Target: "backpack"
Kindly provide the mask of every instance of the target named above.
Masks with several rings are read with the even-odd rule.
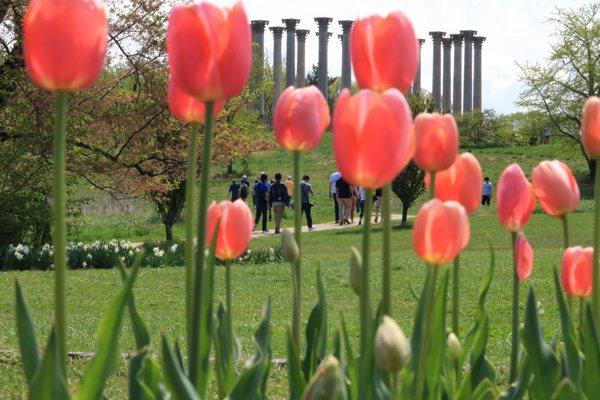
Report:
[[[283,202],[287,204],[288,200],[286,191],[287,192],[286,188],[283,184],[279,183],[275,183],[271,188],[271,202],[279,201]]]
[[[248,186],[244,183],[242,183],[240,187],[240,197],[245,198],[248,196]]]

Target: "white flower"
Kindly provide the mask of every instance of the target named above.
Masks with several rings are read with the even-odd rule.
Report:
[[[16,248],[16,252],[21,252],[19,253],[27,254],[29,253],[29,249],[26,245],[18,244]]]
[[[131,256],[133,256],[134,253],[133,250],[129,250],[128,254]]]
[[[269,253],[269,254],[274,255],[274,247],[273,249],[272,247],[268,249]]]
[[[175,253],[178,247],[178,244],[176,243],[174,244],[170,247],[170,251],[173,253]]]
[[[17,251],[17,252],[14,253],[14,254],[17,259],[18,260],[22,260],[23,258],[23,254],[21,254],[21,253]]]
[[[92,254],[88,254],[86,257],[90,260],[92,259]]]
[[[248,255],[252,253],[251,249],[249,249],[246,251],[246,255],[247,253]]]
[[[165,253],[164,250],[160,250],[157,252],[155,252],[155,256],[159,257],[163,257]]]
[[[205,249],[204,252],[205,257],[208,257],[209,255],[209,249]]]
[[[83,268],[87,267],[87,263],[85,261],[82,263],[82,267],[85,267]]]

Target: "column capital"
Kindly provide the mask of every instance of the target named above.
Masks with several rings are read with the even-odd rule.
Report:
[[[304,41],[306,37],[310,31],[306,29],[298,29],[294,32],[296,32],[296,34],[298,41]]]
[[[473,30],[461,30],[460,32],[466,40],[472,40],[475,35],[476,35],[477,31]]]
[[[453,39],[449,38],[442,38],[442,44],[444,49],[447,50],[451,49],[451,46],[453,42]]]
[[[329,24],[333,21],[333,19],[329,17],[315,17],[314,20],[316,21],[320,28],[324,26],[326,28],[327,28]]]
[[[431,36],[434,41],[439,41],[445,36],[446,32],[438,31],[432,31],[428,33]]]
[[[419,38],[418,41],[420,48],[426,41],[427,40],[420,38]]]
[[[331,37],[332,36],[332,32],[327,32],[327,37]],[[320,36],[319,33],[320,32],[315,32],[315,34],[318,38]]]
[[[339,40],[342,42],[343,42],[344,36],[343,34],[339,34],[337,35]]]
[[[339,20],[338,22],[344,31],[344,33],[347,29],[349,31],[354,23],[354,21],[352,20]]]
[[[453,41],[455,46],[458,45],[462,45],[462,42],[464,38],[464,35],[459,33],[460,34],[451,34],[450,37]]]
[[[272,32],[274,37],[279,38],[281,38],[284,30],[285,28],[281,26],[274,26],[269,28],[271,32]]]
[[[287,19],[282,19],[282,21],[285,25],[286,26],[286,30],[295,30],[296,25],[301,21],[298,19],[289,18]]]
[[[258,33],[262,33],[265,31],[265,27],[269,24],[269,20],[252,20],[251,23],[252,31]]]
[[[480,48],[482,47],[482,43],[486,40],[486,37],[478,36],[474,36],[473,39],[475,48],[481,49]]]

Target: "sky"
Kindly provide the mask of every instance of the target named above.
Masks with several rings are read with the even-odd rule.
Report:
[[[306,70],[318,62],[318,38],[314,35],[317,27],[314,17],[330,17],[334,19],[330,27],[332,34],[329,42],[328,67],[330,75],[337,76],[341,74],[341,44],[337,36],[341,31],[338,20],[353,19],[374,14],[384,15],[395,10],[401,10],[412,20],[417,36],[427,39],[422,49],[422,87],[431,91],[432,71],[432,45],[428,31],[444,31],[448,33],[457,33],[461,30],[476,30],[480,36],[486,36],[482,52],[483,106],[504,114],[519,111],[517,100],[523,88],[519,80],[519,69],[517,63],[542,63],[549,53],[554,29],[547,21],[557,7],[577,8],[591,0],[377,0],[244,0],[249,19],[262,19],[270,21],[270,26],[282,26],[281,18],[300,18],[299,28],[311,30],[306,43]],[[272,59],[273,38],[268,29],[265,35],[265,50],[267,58]],[[232,0],[212,0],[217,4],[230,5]],[[282,53],[285,59],[285,40],[284,36]]]

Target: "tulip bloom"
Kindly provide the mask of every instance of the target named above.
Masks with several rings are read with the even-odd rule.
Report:
[[[243,254],[247,249],[252,236],[253,224],[252,213],[246,203],[241,200],[237,200],[233,202],[229,201],[214,202],[209,206],[207,214],[207,226],[206,245],[210,247],[217,222],[219,221],[215,254],[218,259],[225,260],[232,260],[237,258]]]
[[[169,109],[174,116],[180,120],[190,123],[200,123],[204,122],[205,116],[205,103],[190,96],[179,88],[172,80],[169,80],[167,95]],[[224,101],[218,101],[213,109],[213,117],[216,117],[222,109],[224,104]]]
[[[450,167],[455,160],[458,150],[458,129],[454,118],[451,114],[427,113],[420,113],[415,119],[416,147],[414,159],[415,163],[422,169],[426,171],[433,172],[444,170]]]
[[[167,35],[167,47],[170,73],[175,82],[184,92],[202,101],[212,101],[225,100],[235,96],[242,91],[248,80],[250,73],[252,57],[249,21],[240,1],[230,8],[220,8],[206,2],[186,5],[178,5],[173,8],[169,17]]]
[[[516,267],[516,271],[520,284],[529,277],[532,271],[533,263],[533,251],[528,241],[524,235],[520,231],[516,236],[515,240],[514,251],[514,256]]]
[[[296,89],[292,86],[287,88],[281,95],[277,103],[274,113],[274,130],[277,141],[280,146],[289,151],[305,151],[314,149],[320,142],[324,132],[330,123],[329,108],[327,102],[320,91],[314,86]]]
[[[591,96],[586,102],[583,109],[583,113],[581,121],[581,131],[583,147],[589,156],[594,159],[600,159],[600,99],[595,96]]]
[[[497,215],[500,222],[506,229],[512,232],[516,232],[522,229],[528,221],[535,206],[535,196],[531,185],[521,168],[518,164],[514,163],[506,168],[501,175],[498,184],[496,200],[497,204]]]
[[[581,297],[587,297],[591,295],[592,291],[592,273],[593,247],[584,248],[577,246],[575,247],[570,247],[564,250],[562,259],[561,276],[561,280],[564,291],[570,296]]]
[[[351,184],[371,189],[382,187],[393,180],[409,162],[414,152],[414,133],[410,109],[403,95],[397,89],[389,89],[382,94],[369,90],[363,90],[352,96],[346,88],[339,96],[334,110],[333,135],[333,147],[337,165],[342,175]]]
[[[424,204],[417,215],[413,228],[413,249],[419,257],[428,264],[438,266],[453,260],[467,246],[470,236],[470,228],[467,214],[463,206],[455,201],[442,202],[438,199],[433,199]]]
[[[27,73],[34,83],[44,89],[52,91],[78,91],[91,86],[97,79],[103,67],[107,48],[107,18],[101,1],[91,0],[31,0],[28,6],[23,20],[24,38],[24,57]]]
[[[404,93],[409,91],[417,70],[419,59],[419,47],[411,21],[401,11],[396,11],[385,17],[375,15],[357,20],[353,25],[350,36],[351,54],[354,73],[361,88],[371,89],[381,92],[394,87]]]
[[[559,217],[576,209],[580,201],[580,194],[578,185],[569,167],[560,161],[556,160],[550,161],[546,160],[539,163],[532,171],[532,178],[533,190],[543,209],[546,213],[552,216]]]
[[[464,207],[468,214],[474,213],[481,201],[482,189],[482,173],[480,165],[478,161],[474,155],[470,153],[461,153],[455,160],[451,167],[436,174],[435,187],[435,197],[443,201],[456,200]],[[425,178],[426,187],[429,188],[430,184],[430,173],[427,172]]]

